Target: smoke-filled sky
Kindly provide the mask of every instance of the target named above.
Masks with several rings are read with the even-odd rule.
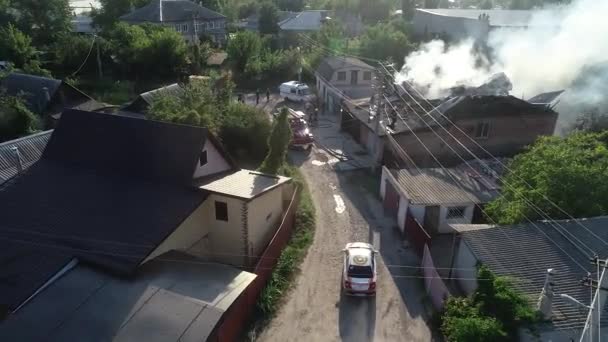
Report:
[[[396,79],[412,81],[419,90],[428,89],[426,95],[431,98],[448,95],[448,88],[461,84],[478,86],[495,73],[503,71],[510,78],[513,84],[512,95],[529,98],[541,92],[564,89],[570,87],[576,79],[579,93],[586,96],[604,99],[608,95],[594,93],[598,83],[608,83],[608,74],[597,76],[587,82],[578,78],[582,71],[589,67],[608,61],[608,0],[575,0],[569,6],[546,9],[533,16],[527,30],[495,30],[490,33],[488,42],[494,53],[493,64],[481,59],[472,52],[473,42],[467,41],[446,48],[442,41],[432,41],[424,45],[417,51],[406,57],[404,67]]]

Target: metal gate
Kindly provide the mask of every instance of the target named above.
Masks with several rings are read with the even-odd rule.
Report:
[[[385,213],[393,216],[397,218],[398,212],[400,196],[394,187],[388,179],[385,180],[386,184],[385,189],[385,195],[383,204],[384,204]]]

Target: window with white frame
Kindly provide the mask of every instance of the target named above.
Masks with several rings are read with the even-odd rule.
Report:
[[[177,24],[179,25],[174,25],[174,27],[175,31],[180,32],[181,32],[181,25]]]
[[[188,32],[188,24],[182,24],[182,32]]]
[[[489,134],[489,123],[487,122],[480,122],[478,123],[477,123],[475,131],[475,137],[481,139],[488,138]]]
[[[464,218],[466,207],[448,207],[447,213],[446,215],[446,219],[453,219]]]

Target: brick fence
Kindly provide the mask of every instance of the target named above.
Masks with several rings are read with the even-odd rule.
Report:
[[[251,284],[243,291],[239,297],[224,314],[208,341],[236,341],[242,332],[246,324],[249,322],[259,296],[266,285],[272,273],[274,267],[277,263],[280,255],[290,238],[295,224],[295,215],[300,199],[300,188],[296,188],[289,203],[288,207],[284,214],[280,225],[275,234],[262,254],[253,271],[257,276]]]

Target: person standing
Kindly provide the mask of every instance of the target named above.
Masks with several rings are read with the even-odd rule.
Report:
[[[260,96],[260,92],[259,88],[257,89],[256,90],[256,105],[260,104],[259,103]]]

